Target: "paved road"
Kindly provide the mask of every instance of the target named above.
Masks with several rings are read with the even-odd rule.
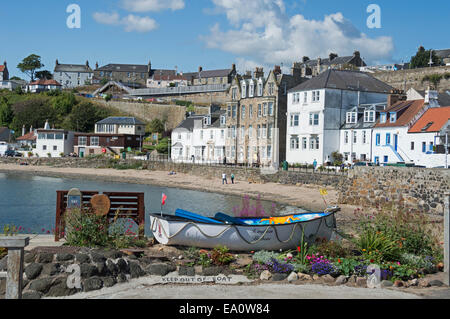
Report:
[[[132,282],[117,285],[111,288],[105,288],[101,290],[87,293],[82,293],[64,298],[71,299],[250,299],[343,299],[417,299],[422,297],[416,295],[395,290],[381,289],[371,289],[353,288],[345,286],[334,287],[318,285],[298,285],[276,284],[246,285],[198,285],[194,284],[186,285],[155,285],[160,283],[160,278],[150,277],[146,277],[130,281]]]

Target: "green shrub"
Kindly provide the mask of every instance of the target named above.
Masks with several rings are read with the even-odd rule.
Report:
[[[398,243],[394,241],[389,237],[382,233],[373,229],[369,226],[363,231],[355,241],[355,243],[361,251],[364,257],[375,262],[388,261],[398,261],[401,251]]]
[[[210,257],[214,265],[221,266],[227,265],[232,262],[234,258],[232,254],[230,254],[228,248],[224,246],[219,246],[212,251]]]
[[[109,235],[108,231],[109,225],[107,218],[102,216],[98,216],[89,210],[81,209],[69,209],[65,215],[65,222],[67,227],[66,238],[66,243],[71,246],[82,247],[103,247],[108,246],[109,240]]]
[[[280,255],[280,254],[274,252],[264,251],[259,251],[254,253],[252,257],[254,261],[260,264],[265,264],[269,262],[273,259],[278,259]]]
[[[348,248],[344,247],[341,242],[323,240],[317,242],[313,249],[316,253],[318,255],[324,256],[328,258],[335,258],[339,257],[344,258],[349,256],[351,252]]]
[[[361,261],[355,258],[336,258],[333,263],[336,267],[339,272],[340,273],[346,276],[350,276],[354,274],[355,270],[355,269],[361,265]]]

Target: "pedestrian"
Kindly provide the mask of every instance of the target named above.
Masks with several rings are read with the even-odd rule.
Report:
[[[314,169],[315,171],[316,169],[318,164],[316,158],[313,163]]]
[[[223,185],[225,184],[229,184],[227,182],[227,176],[224,172],[222,175],[222,179]]]
[[[235,176],[234,174],[231,174],[231,178],[232,184],[234,184]]]

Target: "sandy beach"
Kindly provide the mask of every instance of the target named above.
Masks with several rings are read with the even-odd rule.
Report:
[[[258,184],[237,180],[235,184],[222,185],[222,181],[219,176],[217,179],[208,179],[203,177],[184,174],[169,175],[168,172],[160,171],[136,170],[96,169],[82,168],[61,168],[46,166],[22,166],[14,164],[0,164],[0,173],[14,172],[24,174],[30,174],[36,176],[83,179],[140,184],[144,184],[194,190],[240,196],[248,195],[256,199],[260,195],[261,199],[274,202],[301,207],[308,210],[317,211],[323,210],[326,206],[323,198],[320,194],[318,186],[307,186],[285,185],[273,183]],[[349,221],[353,216],[354,210],[358,207],[347,205],[339,205],[343,210],[337,217],[338,221]],[[328,195],[324,197],[328,205],[338,205],[338,194],[335,189],[328,188]]]

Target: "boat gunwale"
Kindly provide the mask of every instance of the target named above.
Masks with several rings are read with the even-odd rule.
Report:
[[[272,226],[272,227],[281,226],[289,226],[297,224],[314,222],[323,219],[327,218],[336,214],[339,210],[327,213],[328,215],[305,221],[295,221],[291,223],[281,224],[254,225],[247,225],[225,224],[227,223],[218,224],[203,222],[196,221],[181,217],[173,215],[161,214],[157,214],[149,213],[150,217],[159,218],[157,219],[162,219],[169,222],[185,222],[197,224],[216,226],[223,226],[248,227],[264,227],[266,228]],[[275,216],[280,218],[287,217],[297,215],[318,214],[322,214],[326,212],[308,212],[310,213],[296,214],[291,214],[283,216]],[[254,218],[239,218],[242,220],[256,219]],[[213,219],[215,218],[210,218]]]

